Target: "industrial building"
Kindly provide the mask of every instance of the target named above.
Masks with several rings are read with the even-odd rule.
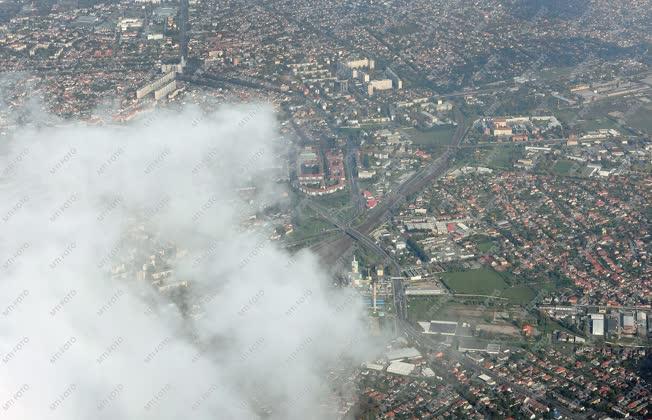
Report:
[[[459,339],[458,350],[461,352],[485,352],[491,354],[499,354],[501,348],[499,344],[493,343],[486,343],[480,340],[473,338],[468,337],[464,337]]]
[[[414,364],[396,361],[390,364],[387,368],[387,372],[390,373],[406,376],[411,374],[415,368]]]
[[[592,335],[600,336],[604,336],[605,332],[605,319],[604,314],[590,314],[591,324],[591,331]]]
[[[429,278],[421,280],[409,281],[405,292],[406,296],[436,296],[443,295],[447,293],[441,282],[438,281],[433,278]]]
[[[417,359],[422,357],[420,352],[415,348],[411,347],[402,348],[396,349],[391,350],[386,353],[386,357],[390,362],[402,360],[412,360]]]
[[[449,321],[432,321],[428,322],[419,322],[419,325],[423,328],[423,332],[426,334],[445,335],[452,336],[456,335],[458,324],[457,322]]]

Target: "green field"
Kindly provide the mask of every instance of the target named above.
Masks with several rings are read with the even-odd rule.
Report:
[[[402,133],[413,141],[413,144],[427,150],[437,150],[442,148],[451,144],[455,130],[455,126],[445,126],[443,127],[438,127],[427,130],[422,130],[411,128],[402,130]]]
[[[568,67],[563,67],[547,68],[537,72],[538,76],[537,78],[543,80],[554,81],[564,77],[568,77],[574,71],[576,67],[572,66]]]
[[[569,160],[563,159],[565,160],[560,160],[555,163],[552,170],[556,175],[566,176],[570,175],[573,170],[575,166],[577,166],[576,162]]]
[[[509,145],[497,145],[488,151],[484,157],[485,166],[492,168],[511,169],[513,162],[522,157],[524,149],[517,145],[507,144]]]
[[[350,205],[351,198],[350,197],[350,191],[347,186],[344,190],[338,191],[334,193],[316,197],[310,197],[309,199],[314,201],[325,207],[338,209]]]
[[[362,128],[356,127],[340,127],[336,130],[338,130],[340,134],[344,135],[353,134],[357,134],[363,130]]]
[[[294,209],[292,218],[292,222],[294,226],[294,231],[289,235],[288,239],[292,241],[297,241],[307,239],[319,240],[335,231],[335,226],[328,221],[324,219],[312,209],[304,205],[299,205],[306,197],[298,192],[292,190],[290,199],[291,205]],[[332,206],[342,205],[349,196],[345,192],[339,192]],[[337,213],[338,217],[343,218],[347,216],[346,210],[340,213]],[[345,207],[339,207],[345,210]],[[325,203],[319,203],[324,205]]]
[[[567,124],[577,120],[578,118],[578,109],[576,108],[566,108],[568,109],[564,109],[556,110],[555,113],[556,117],[561,121]]]
[[[580,110],[576,108],[570,109],[558,110],[555,113],[559,120],[571,126],[576,125],[582,130],[589,131],[600,129],[609,129],[611,128],[618,129],[618,125],[605,115],[612,108],[607,108],[602,106],[593,106],[587,111],[580,115]]]
[[[532,300],[536,295],[535,291],[529,287],[525,285],[518,285],[506,289],[502,292],[501,296],[509,299],[511,303],[520,304],[526,304]]]
[[[581,127],[585,130],[590,131],[600,129],[617,129],[620,127],[614,122],[609,118],[602,116],[597,116],[593,118],[585,119],[580,121]]]
[[[423,297],[420,296],[416,297],[410,297],[408,304],[408,318],[412,320],[441,319],[446,318],[448,306],[451,304],[447,298],[448,297],[431,297],[433,296]]]
[[[311,209],[306,208],[293,220],[294,224],[294,231],[290,234],[290,238],[295,241],[318,236],[318,240],[325,235],[325,232],[331,231],[335,228],[332,224],[324,220]]]
[[[646,107],[641,107],[628,119],[627,123],[633,127],[647,132],[648,133],[652,133],[652,118],[649,117],[652,113],[652,108]]]
[[[471,236],[467,238],[473,242],[481,253],[486,253],[491,251],[494,247],[498,248],[499,246],[492,237],[481,234]]]
[[[516,304],[525,304],[532,300],[535,296],[535,291],[527,285],[517,285],[511,286],[506,282],[501,274],[489,269],[479,269],[466,271],[442,273],[442,279],[446,286],[455,294],[464,294],[494,296],[508,299],[509,303]]]
[[[467,271],[442,273],[442,278],[447,287],[455,293],[468,294],[478,294],[489,295],[497,293],[496,290],[501,291],[507,288],[507,284],[499,274],[489,269],[478,269]]]
[[[483,253],[486,253],[490,251],[495,245],[493,241],[482,241],[477,244],[478,249]]]

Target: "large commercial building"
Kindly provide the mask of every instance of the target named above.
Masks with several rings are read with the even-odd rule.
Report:
[[[367,88],[367,92],[369,96],[373,95],[375,91],[391,90],[393,86],[392,79],[380,79],[378,80],[372,80],[368,82]]]
[[[491,354],[499,354],[501,349],[500,345],[496,343],[486,343],[480,340],[470,337],[459,338],[458,350],[461,352],[485,352]]]
[[[420,279],[413,281],[409,281],[405,293],[408,296],[436,296],[446,294],[446,291],[441,283],[431,278],[427,278],[422,280]],[[403,241],[402,246],[406,246]],[[397,246],[398,249],[398,243]]]
[[[339,75],[345,78],[358,78],[358,70],[363,69],[373,70],[375,66],[374,60],[365,58],[363,59],[359,59],[339,62],[337,66],[337,71]]]
[[[387,372],[390,373],[406,376],[411,374],[415,370],[415,365],[413,364],[397,361],[391,363],[387,368]]]
[[[590,314],[591,322],[591,326],[592,334],[598,336],[604,336],[605,332],[605,323],[604,314]]]
[[[344,64],[347,68],[352,69],[367,68],[371,70],[373,70],[375,66],[375,64],[374,60],[365,58],[364,59],[352,60],[348,61]]]
[[[445,335],[452,336],[456,335],[458,324],[457,322],[449,321],[432,321],[428,322],[419,322],[419,325],[423,328],[423,332],[426,334]]]
[[[158,100],[165,97],[172,92],[176,90],[177,86],[175,79],[161,88],[155,91],[154,94],[156,100]]]
[[[136,95],[137,99],[140,99],[155,91],[160,89],[174,81],[176,77],[176,71],[170,71],[164,75],[153,82],[137,90]]]
[[[119,19],[117,26],[120,32],[126,32],[139,31],[143,26],[143,20],[138,18],[130,18],[124,17]]]
[[[401,348],[388,351],[386,354],[387,359],[391,362],[408,359],[409,360],[421,358],[421,354],[416,348],[410,347]]]

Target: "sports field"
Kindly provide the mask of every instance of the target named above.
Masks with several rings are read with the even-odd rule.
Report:
[[[456,294],[482,295],[491,296],[508,299],[511,304],[526,304],[534,298],[535,294],[534,290],[526,285],[517,285],[511,286],[502,278],[500,274],[492,270],[483,268],[483,269],[455,272],[442,273],[442,280],[451,291]]]
[[[443,282],[455,293],[470,294],[484,294],[488,295],[495,294],[507,288],[508,286],[498,273],[488,269],[479,269],[467,271],[442,273]]]
[[[409,128],[401,130],[402,134],[406,136],[412,140],[415,146],[431,151],[437,151],[446,147],[452,143],[453,137],[455,130],[454,126],[449,125],[447,126],[435,127],[428,130],[421,130],[414,128]]]

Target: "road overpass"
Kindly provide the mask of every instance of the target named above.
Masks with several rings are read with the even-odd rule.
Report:
[[[457,128],[453,136],[452,145],[439,157],[422,168],[382,199],[376,207],[368,212],[364,221],[355,230],[366,236],[387,220],[405,201],[408,196],[420,191],[435,179],[445,174],[449,167],[451,159],[471,127],[465,127],[464,115],[457,109],[456,114]],[[332,267],[350,248],[356,240],[354,236],[347,234],[319,249],[318,253],[326,265]]]

